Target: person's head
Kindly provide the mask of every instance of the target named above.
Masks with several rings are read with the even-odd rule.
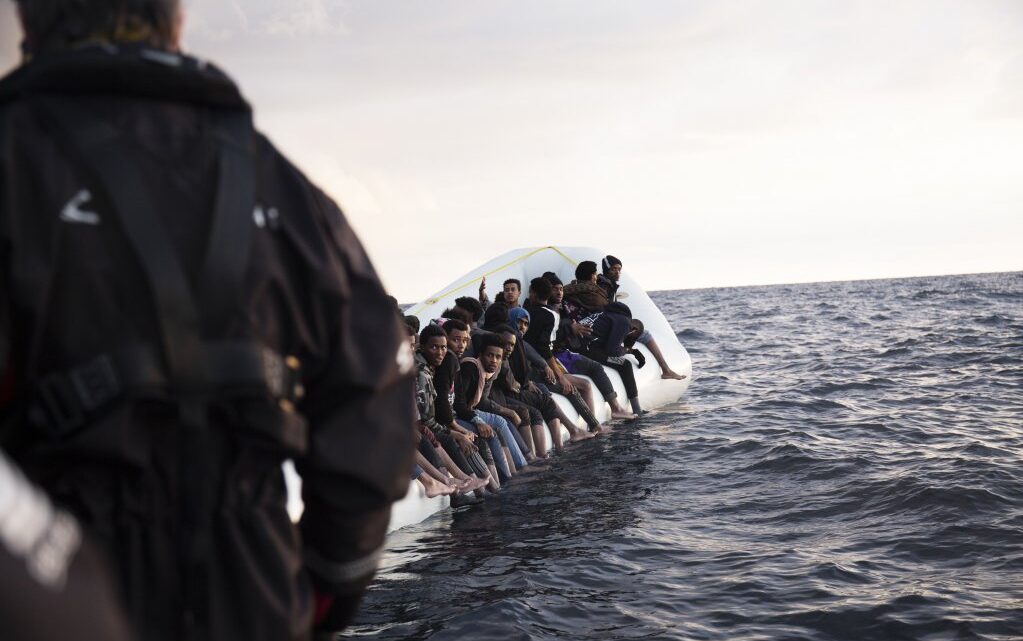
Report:
[[[582,261],[577,266],[575,272],[575,277],[577,281],[581,283],[586,282],[595,282],[597,273],[597,264],[593,261]]]
[[[419,336],[419,351],[423,356],[431,367],[435,368],[440,366],[446,356],[447,350],[447,336],[442,328],[432,323],[423,328]]]
[[[441,313],[441,318],[448,319],[456,319],[461,321],[466,324],[472,323],[472,315],[467,311],[457,306],[446,309]]]
[[[495,303],[487,308],[483,318],[484,321],[483,326],[484,329],[492,331],[493,328],[508,323],[509,307],[503,303]]]
[[[456,308],[464,310],[471,315],[471,322],[474,323],[478,322],[483,315],[484,311],[480,302],[476,299],[471,297],[466,296],[454,299]]]
[[[457,319],[450,319],[444,324],[443,329],[447,335],[448,349],[460,359],[464,353],[470,340],[470,333],[469,326],[465,323]]]
[[[530,324],[531,316],[529,312],[525,309],[520,307],[509,310],[507,321],[510,326],[516,328],[523,334],[527,331]]]
[[[503,283],[503,288],[502,292],[504,296],[504,302],[510,307],[517,306],[521,292],[521,283],[518,279],[510,278]]]
[[[416,316],[412,315],[403,316],[404,324],[412,329],[414,333],[418,333],[421,328],[421,323],[420,319]]]
[[[546,304],[549,300],[552,290],[552,285],[548,280],[542,277],[537,277],[530,280],[529,295],[532,300],[539,303]]]
[[[602,261],[602,271],[605,277],[615,282],[619,281],[622,269],[622,262],[617,258],[611,255],[606,255]]]
[[[645,326],[641,320],[634,318],[630,320],[630,329],[625,339],[634,341],[642,335],[645,330]]]
[[[509,325],[506,325],[499,329],[499,333],[503,341],[504,353],[505,359],[509,358],[514,351],[517,344],[518,337],[513,328]]]
[[[414,354],[415,350],[416,352],[418,340],[418,335],[415,329],[414,329],[408,324],[404,324],[409,343],[410,348]]]
[[[486,372],[492,374],[500,370],[505,355],[504,340],[500,335],[491,333],[482,336],[480,340],[479,351],[479,360],[481,364]]]
[[[560,278],[554,272],[545,272],[542,277],[552,284],[552,291],[548,302],[552,305],[558,305],[562,302],[564,293],[564,285]]]
[[[37,54],[65,49],[86,41],[98,40],[109,42],[137,42],[161,49],[177,51],[180,45],[183,16],[180,0],[15,0],[24,33],[24,46],[26,53]]]

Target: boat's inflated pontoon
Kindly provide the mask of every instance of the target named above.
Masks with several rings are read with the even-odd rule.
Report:
[[[588,259],[599,264],[606,253],[594,248],[549,246],[514,250],[498,257],[464,275],[408,310],[408,314],[417,316],[423,325],[441,316],[442,311],[453,306],[456,298],[464,296],[476,297],[482,277],[487,279],[488,290],[492,296],[501,290],[504,281],[511,278],[518,279],[523,288],[521,301],[526,299],[530,279],[552,271],[566,284],[573,281],[576,265]],[[645,292],[625,271],[620,277],[617,298],[631,309],[633,317],[641,320],[657,342],[668,365],[676,372],[686,376],[683,380],[663,380],[657,362],[644,346],[636,344],[646,357],[647,364],[635,372],[640,401],[643,409],[652,409],[676,401],[684,394],[692,377],[691,359],[664,316]],[[390,531],[419,522],[449,506],[449,497],[426,498],[424,487],[412,480],[407,495],[393,506],[389,527]],[[300,482],[290,463],[285,467],[289,490],[289,511],[296,520],[301,513]],[[585,424],[565,398],[559,395],[553,396],[567,415],[585,430]],[[596,417],[603,422],[609,420],[611,412],[594,385],[594,400],[598,401]],[[614,370],[604,367],[622,402],[627,398],[620,376]],[[568,442],[568,431],[562,427],[564,442]],[[552,446],[548,437],[547,448]]]

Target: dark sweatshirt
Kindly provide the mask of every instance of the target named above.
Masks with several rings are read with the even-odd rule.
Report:
[[[593,324],[593,328],[591,348],[601,349],[611,356],[620,356],[625,354],[624,339],[630,330],[631,312],[624,304],[615,302],[608,306],[604,312]]]
[[[473,413],[466,403],[465,386],[459,374],[460,366],[457,356],[453,352],[448,351],[443,362],[434,374],[434,385],[437,391],[437,396],[435,404],[435,416],[438,423],[449,426],[454,417],[466,421],[472,422],[474,417]]]

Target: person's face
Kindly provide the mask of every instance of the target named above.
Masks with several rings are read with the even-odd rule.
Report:
[[[418,345],[418,335],[414,333],[410,333],[408,337],[409,344],[411,349],[414,354],[416,350]]]
[[[504,356],[504,352],[500,347],[494,346],[489,346],[484,349],[480,359],[481,364],[486,372],[491,374],[500,370]]]
[[[549,299],[549,303],[553,305],[557,305],[561,303],[563,299],[563,295],[564,289],[563,285],[554,284],[553,286],[552,293]]]
[[[524,317],[519,319],[518,324],[519,331],[523,334],[527,332],[529,325],[529,320]]]
[[[517,342],[517,337],[513,334],[509,332],[505,332],[502,336],[505,342],[504,345],[504,354],[505,358],[509,358],[514,350]]]
[[[505,302],[510,305],[514,305],[518,301],[520,293],[519,286],[515,283],[508,283],[504,285],[503,290]]]
[[[595,284],[596,283],[598,279],[598,275],[596,271],[594,271],[590,276],[589,280],[590,282]]]
[[[609,278],[613,281],[617,282],[620,277],[622,269],[622,265],[616,264],[611,267],[608,272]]]
[[[447,350],[447,338],[444,336],[431,336],[421,347],[421,351],[429,365],[435,368],[440,366],[446,356]]]
[[[467,347],[470,337],[469,332],[455,329],[450,332],[447,339],[448,343],[448,349],[458,357],[461,358]]]

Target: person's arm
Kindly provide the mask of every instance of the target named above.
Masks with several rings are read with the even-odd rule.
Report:
[[[449,426],[454,424],[455,415],[449,394],[453,391],[454,382],[458,375],[458,367],[456,359],[451,355],[446,357],[434,375],[434,386],[437,392],[434,406],[435,418],[438,423]]]
[[[524,341],[520,343],[523,347],[525,356],[529,364],[540,369],[545,369],[547,366],[547,362],[536,350],[531,343]]]
[[[486,276],[482,277],[479,289],[478,294],[479,301],[484,311],[489,307],[490,303],[489,297],[486,292]]]
[[[320,192],[312,189],[307,204],[319,207],[316,227],[297,216],[286,218],[285,224],[299,226],[294,232],[310,238],[308,279],[301,284],[309,289],[310,313],[318,336],[313,353],[301,354],[303,385],[307,393],[298,408],[309,422],[308,445],[305,454],[296,457],[296,467],[302,478],[305,509],[299,525],[302,534],[304,563],[322,600],[326,618],[318,623],[325,630],[345,624],[354,612],[359,599],[374,574],[382,549],[392,503],[406,494],[413,465],[414,437],[413,424],[414,362],[396,313],[359,241],[335,205]]]
[[[455,379],[455,391],[454,407],[455,415],[461,420],[473,422],[476,417],[473,409],[469,407],[466,395],[467,389],[476,389],[471,383],[471,377],[479,378],[478,369],[471,365],[466,367],[461,368],[459,374]]]

